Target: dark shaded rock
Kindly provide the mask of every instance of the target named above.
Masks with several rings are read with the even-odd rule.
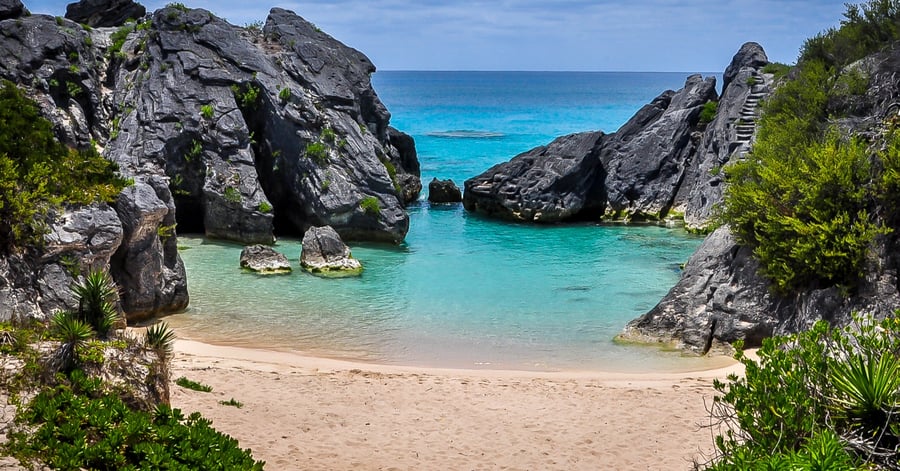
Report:
[[[388,127],[388,141],[392,147],[389,157],[390,162],[395,168],[394,176],[395,182],[399,187],[401,198],[405,205],[417,200],[422,189],[420,174],[420,166],[414,141],[412,137],[392,127]]]
[[[606,216],[613,218],[640,219],[662,219],[674,204],[675,197],[684,176],[686,165],[695,151],[697,144],[694,134],[698,127],[699,115],[705,102],[717,99],[714,76],[704,79],[699,75],[691,75],[686,81],[684,88],[676,92],[665,92],[640,110],[601,147],[599,157],[605,171],[604,191],[606,200]]]
[[[762,72],[762,68],[768,63],[765,53],[757,43],[746,43],[734,57],[726,70],[726,76],[730,77],[719,100],[715,118],[706,127],[696,153],[686,166],[686,174],[675,203],[675,210],[684,214],[686,228],[700,230],[705,229],[713,217],[714,208],[722,202],[725,188],[723,167],[733,160],[743,158],[750,149],[755,138],[761,102],[771,94],[773,76]]]
[[[428,199],[430,203],[457,203],[462,201],[462,193],[452,179],[440,180],[434,178],[429,184],[429,194]]]
[[[146,15],[145,7],[131,0],[83,0],[67,5],[65,18],[93,27],[112,27],[124,25],[127,20],[139,20]]]
[[[286,256],[265,245],[254,245],[243,248],[240,257],[240,266],[244,269],[263,274],[269,274],[290,273],[292,268]]]
[[[111,261],[111,273],[117,284],[121,287],[120,302],[129,322],[139,322],[161,315],[182,310],[188,306],[187,280],[183,264],[177,250],[175,231],[176,227],[174,205],[166,183],[162,177],[152,177],[144,181],[139,181],[121,193],[116,204],[116,210],[123,225],[124,233],[122,243]]]
[[[363,268],[359,261],[353,258],[349,248],[341,239],[335,230],[327,225],[323,227],[311,227],[304,235],[302,242],[302,249],[300,257],[301,266],[310,273],[321,276],[333,277],[361,275]]]
[[[726,225],[711,233],[686,264],[680,280],[652,311],[628,323],[622,337],[628,340],[669,343],[677,348],[704,354],[707,350],[728,351],[734,341],[743,340],[748,348],[759,346],[764,338],[774,335],[783,335],[809,329],[816,321],[825,320],[835,325],[847,325],[855,312],[870,314],[880,319],[892,315],[900,302],[898,290],[897,262],[894,255],[894,243],[884,238],[876,244],[875,259],[881,261],[872,263],[857,292],[848,298],[836,287],[807,289],[786,297],[778,296],[771,292],[769,282],[759,274],[759,265],[749,248],[738,245]]]
[[[495,165],[482,174],[466,181],[463,203],[467,210],[504,219],[537,222],[557,222],[571,218],[590,208],[588,199],[596,179],[603,178],[598,173],[603,172],[596,157],[597,148],[604,140],[604,134],[600,131],[570,135],[558,138],[546,146],[539,147],[518,155],[508,162]]]
[[[28,15],[29,13],[20,0],[0,0],[0,21],[7,19],[13,19],[24,15]]]

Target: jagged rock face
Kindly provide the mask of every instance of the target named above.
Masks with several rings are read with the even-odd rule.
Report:
[[[143,18],[146,13],[145,7],[131,0],[82,0],[67,6],[65,18],[93,27],[106,27],[121,26],[128,20],[137,20]]]
[[[788,297],[778,296],[772,293],[769,282],[759,274],[759,265],[749,248],[738,245],[727,225],[711,233],[686,264],[681,279],[651,311],[628,323],[622,337],[629,340],[669,343],[678,348],[697,353],[728,350],[734,341],[742,339],[747,347],[759,346],[764,338],[774,335],[782,335],[809,329],[817,320],[825,320],[837,325],[847,325],[855,312],[870,314],[880,319],[892,314],[900,302],[894,242],[884,238],[878,243],[875,252],[880,263],[873,263],[857,293],[849,298],[842,296],[838,288],[810,289]]]
[[[45,237],[45,245],[42,251],[16,253],[0,258],[0,321],[15,318],[35,318],[46,319],[57,310],[75,308],[76,300],[70,289],[80,274],[92,269],[108,268],[113,255],[120,245],[123,237],[123,227],[115,211],[105,203],[68,209],[56,216]]]
[[[136,174],[159,172],[162,167],[171,180],[180,222],[189,231],[203,230],[210,236],[250,243],[272,243],[275,223],[288,232],[300,233],[312,225],[330,224],[346,238],[401,242],[409,227],[402,200],[414,199],[418,191],[410,180],[419,180],[414,147],[402,133],[389,131],[389,115],[373,91],[369,79],[374,67],[364,55],[339,43],[288,10],[273,9],[261,34],[235,27],[202,10],[183,10],[171,7],[155,12],[150,29],[136,32],[125,44],[126,57],[116,78],[115,102],[121,117],[117,138],[112,140],[106,153]],[[375,198],[379,211],[366,211],[361,202]],[[390,163],[395,172],[393,180],[386,164]]]
[[[244,248],[241,253],[239,261],[241,268],[263,274],[291,273],[292,268],[286,256],[265,245],[252,245]]]
[[[557,222],[574,217],[585,209],[595,181],[600,170],[596,156],[597,147],[604,139],[604,134],[598,131],[565,136],[557,139],[546,146],[539,147],[518,155],[508,162],[495,165],[482,174],[466,181],[463,203],[466,209],[502,219],[536,222]]]
[[[693,135],[697,128],[700,113],[705,102],[717,99],[714,77],[704,79],[699,75],[693,75],[687,78],[684,88],[676,92],[666,92],[641,109],[602,147],[599,156],[605,171],[606,214],[615,217],[658,219],[666,215],[674,200],[684,175],[686,164],[693,154],[698,143]]]
[[[429,184],[429,191],[428,202],[439,204],[446,203],[457,203],[462,201],[462,193],[452,179],[440,180],[434,178]]]
[[[736,55],[726,70],[723,92],[719,100],[716,116],[707,126],[697,151],[687,166],[685,179],[675,203],[676,210],[684,214],[685,226],[690,229],[705,229],[713,217],[715,209],[723,200],[724,180],[723,166],[735,159],[744,158],[751,146],[755,136],[760,104],[771,92],[773,76],[762,71],[768,60],[762,48],[757,43],[746,43]]]
[[[341,239],[337,232],[329,226],[312,227],[304,234],[300,258],[301,266],[312,274],[329,277],[352,276],[359,275],[362,271],[362,266],[359,261],[353,258],[349,248]]]
[[[18,17],[29,14],[20,0],[0,0],[0,21],[8,19],[18,18]]]

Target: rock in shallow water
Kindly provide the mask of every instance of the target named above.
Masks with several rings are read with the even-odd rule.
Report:
[[[302,268],[315,275],[330,277],[357,276],[361,274],[363,268],[360,262],[352,257],[349,247],[344,243],[336,231],[330,225],[320,227],[312,227],[304,234],[300,259]]]
[[[254,245],[243,248],[240,257],[240,266],[244,269],[263,274],[273,274],[290,273],[292,268],[286,256],[265,245]]]
[[[462,194],[458,186],[454,183],[452,179],[440,180],[434,178],[429,184],[429,195],[428,199],[430,203],[455,203],[462,202]]]

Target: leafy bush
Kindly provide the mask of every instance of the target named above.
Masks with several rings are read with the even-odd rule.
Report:
[[[239,409],[243,407],[243,403],[240,402],[233,398],[229,399],[231,400],[218,402],[222,405],[230,406],[234,407],[239,408]]]
[[[326,146],[320,142],[312,142],[307,145],[305,151],[307,157],[322,165],[326,164],[328,161],[328,154]]]
[[[242,200],[241,193],[235,188],[231,186],[227,186],[224,190],[223,196],[225,200],[231,203],[236,204],[240,204]]]
[[[366,214],[376,215],[380,214],[381,208],[377,198],[373,196],[367,196],[361,200],[360,205]]]
[[[336,139],[336,133],[331,127],[326,127],[322,129],[320,134],[320,138],[323,142],[330,143],[334,143]]]
[[[84,280],[75,284],[72,289],[79,301],[78,318],[90,326],[102,337],[106,337],[110,331],[120,319],[115,304],[118,299],[118,289],[115,283],[107,272],[102,270],[92,270],[85,276]]]
[[[15,456],[24,460],[39,458],[49,466],[60,469],[113,469],[126,470],[149,469],[225,469],[262,470],[265,462],[253,460],[250,450],[241,449],[236,440],[213,429],[210,421],[195,413],[185,417],[180,411],[161,404],[153,414],[132,410],[118,397],[109,395],[97,397],[92,392],[95,387],[79,387],[77,382],[75,387],[61,386],[40,393],[18,417],[18,421],[37,428],[32,436],[19,433],[12,434],[8,449]]]
[[[135,23],[127,23],[111,34],[110,39],[111,44],[108,50],[109,58],[117,58],[121,59],[125,57],[125,54],[121,51],[129,34],[135,30]]]
[[[210,104],[206,104],[201,106],[200,111],[200,115],[204,118],[208,120],[213,118],[214,114],[214,107]]]
[[[853,326],[843,329],[832,329],[822,320],[809,331],[792,336],[767,339],[757,353],[759,361],[751,359],[739,351],[736,357],[745,367],[744,377],[730,375],[727,382],[715,381],[714,386],[722,395],[715,397],[711,413],[725,431],[715,438],[719,455],[711,468],[717,470],[774,469],[874,469],[879,465],[895,465],[900,457],[900,415],[896,412],[900,404],[900,319],[894,317],[878,323],[859,317]]]
[[[258,102],[260,89],[258,87],[251,84],[241,86],[241,85],[234,84],[231,88],[236,101],[241,108],[245,110],[249,110],[255,108]]]
[[[185,377],[180,377],[174,382],[179,386],[188,389],[201,392],[212,392],[212,387],[207,385],[196,382]]]
[[[117,165],[101,157],[93,147],[80,151],[66,147],[55,139],[50,122],[41,116],[38,107],[11,82],[3,81],[0,85],[0,251],[27,244],[41,244],[49,212],[64,203],[86,204],[98,201],[112,201],[127,183],[116,175]]]
[[[830,29],[806,41],[801,49],[800,62],[817,60],[833,67],[841,67],[879,50],[882,46],[900,38],[900,0],[871,0],[863,4],[846,4],[846,10],[840,27]]]
[[[715,117],[717,112],[718,102],[714,101],[709,101],[704,104],[699,117],[699,122],[702,124],[707,124],[711,122]]]
[[[282,102],[286,102],[291,99],[292,93],[290,89],[291,88],[284,87],[286,88],[282,88],[279,92],[279,98]]]
[[[272,205],[269,203],[265,201],[261,202],[260,202],[257,208],[259,212],[266,214],[271,213],[273,209]]]
[[[160,358],[166,358],[171,355],[174,347],[174,342],[176,337],[174,331],[171,330],[166,322],[159,322],[147,328],[144,340],[146,346],[157,353]]]

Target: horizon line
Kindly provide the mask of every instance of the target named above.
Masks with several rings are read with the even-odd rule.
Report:
[[[565,70],[519,69],[417,69],[385,69],[377,68],[375,73],[380,72],[476,72],[480,73],[485,72],[504,72],[527,73],[647,73],[672,74],[676,73],[689,75],[696,74],[723,74],[723,72],[705,71],[696,71],[692,72],[680,71],[656,71],[634,70]]]

